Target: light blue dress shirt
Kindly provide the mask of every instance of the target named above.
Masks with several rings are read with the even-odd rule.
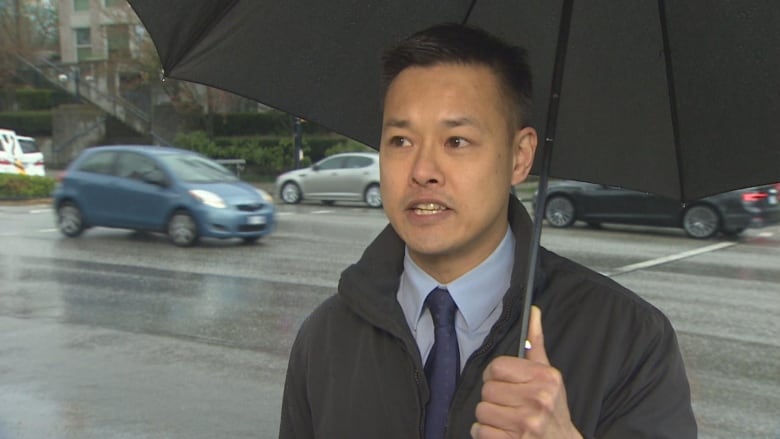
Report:
[[[428,294],[437,287],[446,288],[450,293],[458,308],[455,320],[456,332],[459,345],[461,371],[471,355],[482,343],[502,312],[502,299],[509,286],[512,270],[514,264],[515,240],[508,226],[507,232],[493,253],[478,266],[446,285],[442,285],[420,268],[410,257],[407,248],[404,259],[404,271],[401,277],[397,299],[402,309],[412,333],[418,345],[424,365],[434,342],[433,322],[430,313],[424,303]]]

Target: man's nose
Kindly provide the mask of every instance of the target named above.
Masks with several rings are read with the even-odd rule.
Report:
[[[412,183],[417,185],[424,186],[443,183],[443,174],[441,173],[439,151],[433,145],[427,143],[420,146],[417,151],[412,165],[411,176]]]

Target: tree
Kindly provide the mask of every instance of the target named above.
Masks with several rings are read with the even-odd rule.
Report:
[[[32,60],[39,56],[58,53],[59,41],[57,2],[45,0],[26,1],[20,0],[0,0],[0,87],[7,85],[11,80],[18,65],[17,56]]]

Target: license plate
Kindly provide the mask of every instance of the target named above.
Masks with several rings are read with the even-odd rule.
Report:
[[[773,205],[778,203],[778,200],[776,195],[770,195],[768,198],[768,204],[769,204]]]
[[[254,216],[249,216],[247,219],[247,224],[252,225],[257,225],[264,224],[266,223],[266,219],[264,216],[256,215]]]

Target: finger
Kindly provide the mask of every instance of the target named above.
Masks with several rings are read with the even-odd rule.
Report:
[[[550,365],[546,352],[544,344],[544,338],[542,326],[542,317],[540,308],[536,306],[532,306],[529,321],[528,338],[531,345],[531,349],[527,350],[526,359],[547,365]]]

